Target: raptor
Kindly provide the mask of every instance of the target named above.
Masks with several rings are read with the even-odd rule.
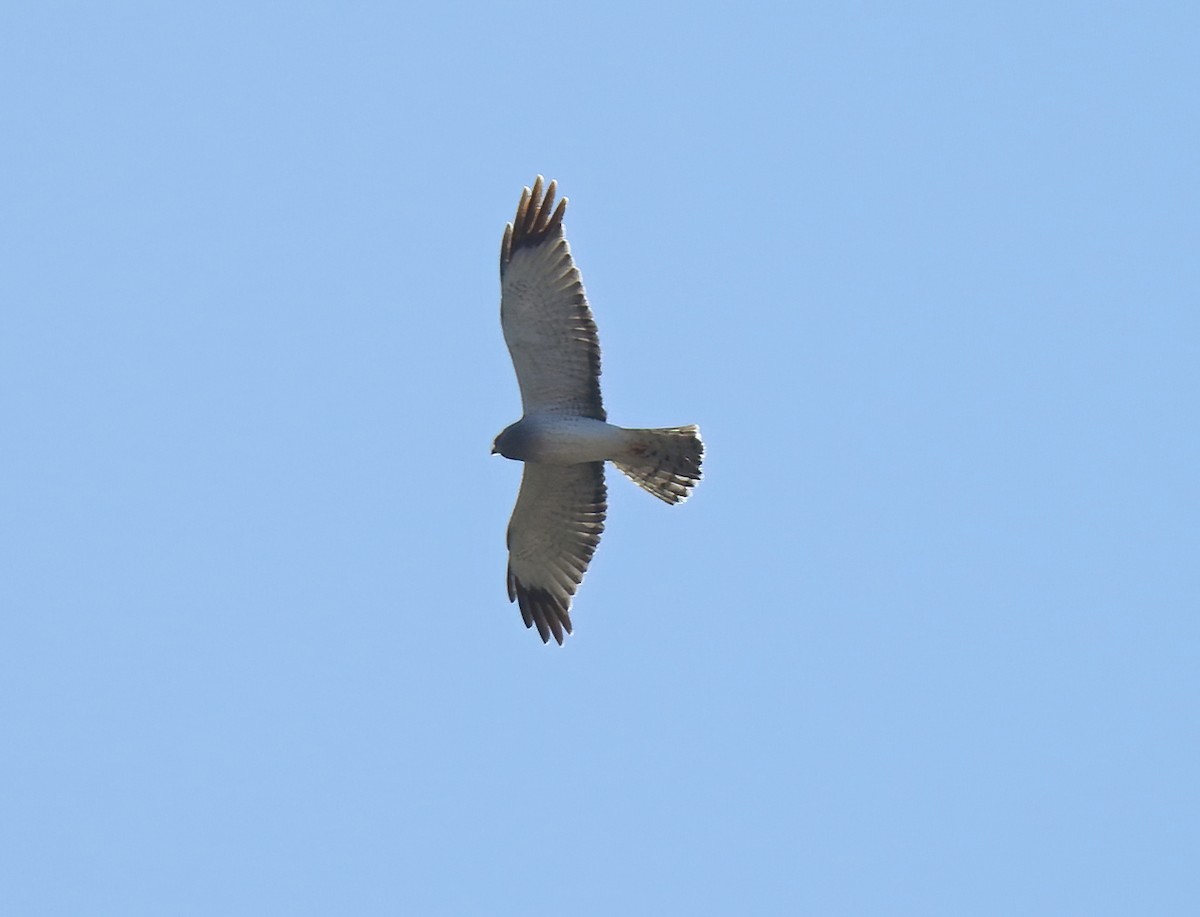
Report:
[[[684,501],[699,480],[704,449],[698,426],[632,430],[608,423],[600,392],[600,349],[596,326],[562,226],[568,199],[555,200],[556,183],[538,176],[532,188],[524,188],[513,222],[506,226],[501,247],[501,324],[520,387],[524,416],[497,435],[492,452],[525,463],[521,485],[507,532],[508,560],[507,585],[509,599],[518,603],[526,627],[536,627],[544,643],[553,636],[559,645],[572,630],[569,609],[601,537],[607,511],[605,462],[611,462],[639,486],[670,505]]]

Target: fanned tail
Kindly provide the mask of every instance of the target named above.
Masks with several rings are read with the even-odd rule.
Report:
[[[629,442],[620,461],[614,460],[613,464],[638,485],[663,501],[672,504],[684,501],[701,478],[701,466],[704,450],[698,426],[692,425],[683,427],[650,429],[626,429]]]

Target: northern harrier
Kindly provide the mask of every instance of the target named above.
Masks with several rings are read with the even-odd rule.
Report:
[[[510,601],[517,601],[526,627],[536,627],[544,643],[552,636],[560,645],[573,628],[569,616],[571,600],[584,575],[603,531],[606,509],[604,462],[609,461],[644,489],[669,504],[684,501],[700,478],[703,446],[697,426],[655,429],[626,429],[607,423],[599,386],[600,354],[597,330],[562,227],[567,198],[554,205],[556,183],[551,181],[543,193],[543,178],[538,175],[532,190],[524,188],[514,220],[506,227],[501,248],[501,323],[520,386],[524,417],[497,435],[492,452],[526,463],[520,489],[507,534],[509,554],[507,585]]]

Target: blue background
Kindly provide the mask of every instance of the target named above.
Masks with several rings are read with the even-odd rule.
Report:
[[[0,15],[0,727],[0,913],[204,915],[461,913],[1200,914],[1200,296],[1197,139],[1200,15],[1195,4],[589,4],[9,4]],[[572,199],[566,225],[600,327],[609,415],[626,426],[700,423],[709,448],[705,479],[688,504],[670,509],[611,474],[609,528],[575,606],[576,636],[545,648],[504,596],[504,532],[521,468],[488,454],[493,435],[519,415],[519,397],[498,324],[497,248],[521,191],[541,171]]]

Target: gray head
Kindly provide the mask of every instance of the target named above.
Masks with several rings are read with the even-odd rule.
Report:
[[[521,420],[505,428],[495,439],[492,450],[492,454],[499,454],[507,458],[517,460],[525,460],[529,446],[529,431],[521,425]]]

